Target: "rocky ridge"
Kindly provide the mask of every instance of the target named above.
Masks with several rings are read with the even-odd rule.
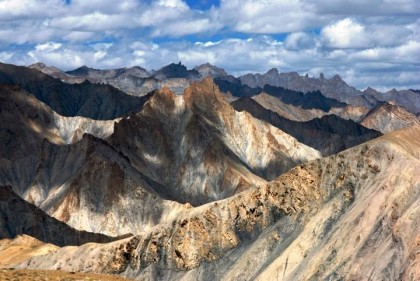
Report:
[[[356,107],[363,107],[371,109],[381,101],[393,102],[404,107],[417,116],[420,112],[419,93],[415,90],[404,90],[398,91],[394,89],[384,93],[379,92],[369,87],[363,91],[358,90],[344,82],[339,75],[335,75],[331,78],[327,78],[321,73],[319,78],[302,76],[295,72],[280,73],[274,68],[263,74],[247,74],[237,78],[227,74],[224,70],[207,63],[190,70],[180,63],[167,65],[156,71],[148,71],[140,67],[136,67],[106,70],[98,70],[84,66],[66,73],[54,67],[48,67],[41,63],[37,63],[29,66],[68,83],[81,83],[86,79],[94,83],[104,83],[109,84],[131,95],[142,96],[153,90],[167,87],[178,94],[182,94],[184,89],[188,87],[191,81],[200,80],[207,76],[213,77],[221,90],[241,97],[257,95],[267,85],[283,88],[302,93],[315,92],[319,91],[325,96]]]
[[[260,87],[262,88],[266,85],[278,87],[282,87],[287,89],[305,93],[319,91],[327,97],[335,99],[339,101],[358,106],[370,107],[376,104],[375,98],[369,95],[363,95],[363,93],[353,87],[346,84],[338,74],[329,79],[327,78],[321,73],[319,78],[309,77],[308,75],[302,76],[295,72],[285,73],[279,73],[277,69],[272,69],[264,74],[248,74],[238,78],[242,84],[252,87]]]

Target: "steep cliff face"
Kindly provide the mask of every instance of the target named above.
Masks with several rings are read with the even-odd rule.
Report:
[[[30,268],[61,268],[74,271],[90,271],[119,274],[139,280],[233,280],[266,280],[274,277],[283,280],[300,280],[361,279],[367,276],[374,280],[390,280],[415,278],[416,269],[417,238],[420,232],[420,224],[415,218],[419,216],[420,176],[419,140],[420,126],[393,133],[332,156],[298,166],[263,187],[250,189],[227,199],[187,210],[170,223],[158,226],[143,234],[104,245],[90,244],[75,248],[63,248],[54,253],[24,261],[20,266]]]
[[[411,126],[420,124],[420,120],[413,114],[407,111],[405,108],[385,102],[386,103],[382,103],[374,108],[365,116],[361,122],[363,126],[374,129],[380,131],[385,134],[396,130]]]
[[[243,189],[250,184],[260,185],[267,179],[271,179],[299,163],[319,157],[319,152],[299,143],[293,138],[265,122],[257,120],[248,114],[236,112],[223,98],[216,86],[210,79],[206,79],[201,83],[196,83],[186,89],[183,96],[177,96],[166,89],[155,92],[152,99],[145,105],[143,111],[120,121],[115,127],[115,131],[109,140],[111,144],[129,157],[133,166],[165,187],[171,197],[180,202],[189,202],[194,205],[201,204],[228,197]]]
[[[266,109],[259,104],[254,100],[250,98],[241,98],[231,103],[236,110],[249,112],[254,117],[265,121],[282,130],[288,134],[294,137],[300,142],[309,146],[321,152],[323,156],[328,156],[357,145],[382,135],[377,131],[368,129],[357,123],[351,120],[346,120],[335,115],[325,115],[320,118],[315,118],[309,121],[303,122],[293,121],[283,117],[272,111]]]

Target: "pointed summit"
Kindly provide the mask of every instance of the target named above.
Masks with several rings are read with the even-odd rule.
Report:
[[[268,71],[267,71],[266,75],[273,76],[277,76],[279,73],[277,68],[272,68]]]
[[[178,64],[172,63],[159,69],[154,75],[155,78],[161,80],[173,78],[178,78],[195,79],[199,77],[199,74],[197,70],[188,70],[186,66],[179,62]]]
[[[209,63],[204,63],[206,64],[203,64],[194,68],[194,70],[198,71],[202,77],[206,77],[209,76],[213,78],[217,78],[224,77],[228,76],[228,75],[224,69],[214,66]]]
[[[89,66],[84,65],[76,69],[69,71],[64,72],[71,75],[80,76],[84,76],[88,75],[91,70],[95,70],[94,69],[87,67]]]

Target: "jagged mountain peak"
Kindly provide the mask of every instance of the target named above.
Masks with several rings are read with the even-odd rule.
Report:
[[[377,90],[370,87],[367,87],[363,92],[364,94],[376,96],[374,95],[377,95],[381,93],[377,91]]]
[[[218,100],[223,100],[223,96],[218,87],[214,82],[212,78],[208,77],[206,77],[200,82],[194,82],[185,90],[184,95],[187,99],[191,99],[190,95],[192,98],[203,97],[213,97]]]
[[[68,74],[78,76],[83,76],[88,75],[90,71],[101,71],[98,69],[91,68],[85,65],[83,65],[73,70],[67,71],[65,72]]]
[[[266,72],[266,75],[274,76],[279,74],[278,69],[276,68],[272,68]]]
[[[192,79],[196,79],[200,76],[198,71],[194,69],[192,70],[188,70],[188,68],[180,62],[178,63],[172,63],[161,68],[155,72],[153,76],[158,79],[163,80],[163,79],[180,78]]]
[[[210,64],[211,63],[206,63],[195,67],[194,70],[198,71],[202,77],[206,77],[209,76],[213,78],[225,77],[228,76],[228,75],[224,69],[220,68]]]
[[[339,74],[335,74],[331,79],[331,80],[339,82],[343,81],[340,75]]]
[[[43,63],[41,62],[37,62],[28,66],[29,68],[42,69],[46,67],[47,66]]]

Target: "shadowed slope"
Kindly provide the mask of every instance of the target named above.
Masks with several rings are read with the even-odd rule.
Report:
[[[135,97],[127,95],[119,90],[109,85],[95,84],[86,81],[80,84],[68,84],[64,83],[59,80],[33,69],[6,64],[0,64],[0,83],[7,84],[16,84],[25,90],[50,107],[59,114],[65,116],[82,116],[94,119],[106,120],[128,115],[133,112],[139,111],[144,103],[148,100],[149,96],[143,97]]]
[[[24,234],[34,237],[46,243],[51,243],[58,246],[75,245],[79,245],[91,242],[107,242],[114,241],[121,238],[110,237],[105,235],[75,230],[64,223],[51,217],[33,205],[20,198],[13,190],[11,186],[0,186],[0,239],[7,238],[14,238],[19,235]]]
[[[374,130],[368,129],[350,120],[346,120],[334,115],[326,115],[320,118],[316,118],[305,122],[300,122],[289,120],[281,116],[276,113],[266,109],[251,98],[242,98],[231,103],[237,111],[246,111],[256,118],[267,122],[296,138],[300,142],[316,149],[326,156],[337,153],[341,151],[382,135]]]

